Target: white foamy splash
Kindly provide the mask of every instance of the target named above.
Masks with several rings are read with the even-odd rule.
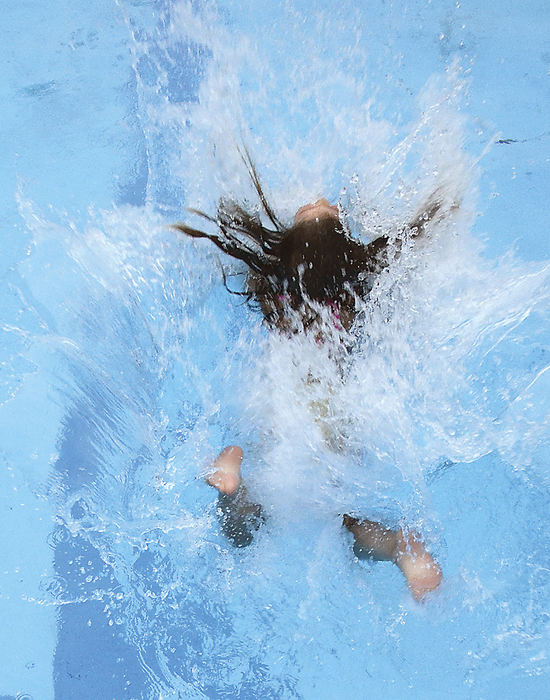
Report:
[[[151,209],[121,208],[94,216],[84,233],[69,222],[57,226],[39,218],[23,199],[21,209],[38,249],[62,242],[77,292],[69,304],[82,310],[86,296],[92,301],[89,320],[81,311],[60,314],[65,351],[116,398],[116,410],[131,416],[130,424],[117,423],[122,435],[139,433],[155,470],[146,469],[144,479],[166,493],[197,478],[224,441],[241,442],[248,452],[244,469],[261,501],[299,519],[304,506],[334,513],[347,509],[359,512],[388,507],[396,520],[410,507],[409,517],[424,517],[403,498],[403,482],[422,495],[426,479],[447,461],[469,462],[496,449],[513,464],[523,466],[547,434],[548,405],[541,400],[549,377],[544,324],[549,309],[547,265],[516,262],[512,254],[499,261],[487,261],[473,236],[478,164],[464,149],[467,120],[460,107],[466,85],[458,63],[428,81],[418,101],[418,118],[397,134],[391,123],[373,117],[374,103],[348,71],[351,54],[327,68],[322,57],[311,67],[313,39],[302,42],[291,71],[271,61],[245,36],[234,36],[211,14],[200,17],[182,3],[154,53],[147,43],[136,47],[156,55],[188,41],[200,43],[209,53],[197,100],[171,105],[162,89],[169,76],[159,68],[154,84],[139,82],[143,128],[151,141],[158,132],[178,147],[165,154],[170,170],[188,195],[182,204],[214,212],[219,197],[228,196],[259,208],[238,148],[247,145],[260,173],[270,202],[284,220],[307,200],[323,194],[338,200],[354,235],[364,240],[401,229],[434,193],[444,201],[444,215],[430,227],[425,239],[407,245],[398,260],[379,278],[360,314],[353,357],[343,379],[327,348],[305,338],[265,337],[259,315],[238,306],[222,289],[214,246],[178,239]],[[157,162],[150,172],[149,190],[152,201],[167,173]],[[347,31],[349,24],[319,24],[318,31],[331,38]],[[356,67],[367,59],[356,46],[352,52]],[[315,417],[319,404],[327,415],[320,423]],[[226,268],[242,271],[232,260],[223,260]],[[149,392],[143,392],[143,375],[151,382]],[[121,357],[132,356],[130,367]]]
[[[313,46],[324,41],[344,44],[349,21],[319,19],[314,35],[305,35],[300,20],[288,26],[289,37],[266,37],[261,27],[255,39],[236,35],[207,13],[202,18],[182,3],[171,24],[170,41],[194,40],[211,51],[196,102],[179,105],[154,100],[148,112],[156,128],[178,134],[179,149],[170,154],[172,169],[183,183],[187,204],[214,213],[218,197],[228,196],[258,206],[237,148],[246,143],[259,170],[270,202],[283,219],[289,219],[301,204],[322,195],[338,200],[354,234],[364,240],[399,230],[435,192],[446,202],[447,215],[430,227],[429,236],[404,250],[400,259],[382,275],[365,306],[356,356],[344,383],[324,351],[305,339],[260,341],[244,329],[234,373],[248,377],[248,362],[259,362],[241,397],[218,397],[247,416],[232,433],[252,449],[250,475],[263,497],[289,504],[289,493],[298,513],[300,500],[328,501],[334,509],[340,496],[347,507],[360,507],[393,470],[417,486],[446,460],[469,462],[496,449],[517,465],[526,463],[545,431],[548,407],[534,398],[544,392],[548,363],[544,325],[548,312],[548,266],[522,264],[511,255],[490,263],[471,233],[475,215],[478,162],[464,150],[468,124],[461,107],[467,85],[459,64],[452,64],[444,75],[431,78],[418,99],[418,119],[398,132],[390,122],[372,116],[377,107],[356,77],[368,60],[357,46],[328,62]],[[344,428],[350,451],[329,451],[310,409],[313,400],[325,400],[328,393],[334,421]],[[296,39],[292,69],[266,58],[264,39],[270,47]],[[321,384],[314,389],[306,382],[313,368]],[[347,485],[339,497],[335,483]]]
[[[381,512],[389,522],[405,522],[430,532],[429,481],[447,461],[470,462],[495,450],[519,468],[548,440],[548,354],[549,270],[546,264],[521,263],[511,255],[489,262],[471,232],[476,211],[478,161],[464,148],[469,125],[460,107],[467,87],[459,64],[427,82],[412,123],[398,127],[382,116],[363,76],[369,63],[359,42],[348,45],[352,18],[320,18],[313,33],[303,36],[304,16],[290,15],[287,34],[271,35],[265,26],[254,39],[230,29],[212,12],[199,15],[183,2],[162,35],[136,45],[136,70],[142,126],[150,153],[147,208],[122,207],[92,216],[85,231],[68,221],[49,223],[22,199],[21,212],[33,237],[34,253],[19,268],[36,300],[50,306],[50,315],[32,339],[39,355],[47,345],[60,360],[54,371],[68,417],[83,413],[93,429],[89,444],[98,469],[86,487],[69,486],[56,474],[44,492],[58,503],[59,522],[94,545],[122,588],[120,600],[109,591],[83,586],[79,600],[106,599],[140,653],[153,686],[160,691],[188,688],[169,650],[172,640],[156,639],[158,618],[190,635],[202,630],[196,649],[208,649],[208,636],[218,639],[235,602],[233,588],[255,600],[246,578],[258,565],[278,583],[268,591],[283,611],[291,585],[274,574],[285,562],[285,551],[251,552],[240,573],[221,550],[213,511],[214,495],[199,480],[209,460],[226,442],[240,442],[246,449],[245,475],[272,516],[264,538],[307,519],[325,524],[345,509],[368,516]],[[165,227],[177,214],[166,193],[185,192],[184,205],[212,213],[223,195],[258,206],[237,147],[249,148],[269,200],[283,220],[305,202],[324,195],[340,203],[355,236],[365,240],[404,226],[436,190],[445,201],[448,215],[430,227],[427,239],[407,246],[390,270],[381,275],[361,314],[354,355],[344,377],[324,347],[307,338],[267,337],[258,316],[224,291],[213,246],[179,239]],[[176,103],[166,97],[170,62],[189,41],[205,47],[204,68],[197,99]],[[319,552],[334,548],[336,536],[322,529],[308,566],[300,612],[316,609]],[[140,53],[160,59],[153,80],[140,75]],[[201,682],[218,673],[230,679],[231,669],[213,665],[201,666]],[[276,60],[276,49],[293,47],[292,70]],[[196,615],[181,603],[188,594],[201,610]],[[75,594],[62,588],[57,604],[74,600]],[[223,612],[209,612],[209,600],[215,596]],[[319,53],[322,44],[347,49]],[[333,553],[338,572],[348,565]],[[222,261],[229,270],[242,271],[233,261]],[[327,413],[319,422],[312,403]],[[238,619],[254,614],[250,604]],[[286,650],[283,625],[279,643]],[[187,611],[182,624],[179,605]]]

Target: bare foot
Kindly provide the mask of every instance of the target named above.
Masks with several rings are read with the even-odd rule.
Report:
[[[397,534],[399,540],[395,562],[405,576],[409,589],[416,600],[420,601],[428,593],[434,590],[441,584],[442,574],[440,567],[425,548],[423,543],[412,534],[405,537],[401,531]]]
[[[243,450],[238,446],[228,446],[222,450],[212,465],[212,470],[206,479],[207,483],[216,488],[219,492],[230,495],[236,492],[241,483],[241,464],[243,457]]]

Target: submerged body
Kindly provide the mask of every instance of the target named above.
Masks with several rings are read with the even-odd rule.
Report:
[[[238,205],[221,202],[216,219],[195,211],[218,226],[219,233],[208,234],[179,223],[175,227],[192,237],[209,238],[223,251],[247,264],[250,270],[247,285],[248,298],[257,303],[269,328],[284,335],[312,334],[317,343],[327,344],[338,366],[350,351],[350,338],[360,300],[369,295],[378,275],[400,254],[405,238],[413,239],[424,234],[426,225],[441,215],[441,200],[435,195],[409,225],[393,236],[382,236],[365,245],[353,240],[346,232],[337,207],[324,198],[297,210],[292,226],[283,227],[265,200],[254,167],[247,154],[246,162],[264,210],[276,230],[268,229]],[[441,570],[416,533],[389,529],[376,522],[344,514],[342,523],[354,536],[356,554],[376,559],[392,561],[400,568],[414,597],[419,600],[439,586],[442,578]],[[223,531],[236,546],[245,546],[252,541],[254,532],[263,522],[262,507],[249,500],[241,475],[242,449],[236,444],[223,449],[211,467],[207,482],[219,491],[219,509]],[[345,450],[345,437],[328,429],[324,421],[328,408],[328,402],[312,402],[311,407],[329,448],[335,451]],[[306,381],[314,383],[317,379],[311,375]]]

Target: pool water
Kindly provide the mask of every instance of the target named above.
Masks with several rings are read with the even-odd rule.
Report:
[[[5,71],[2,88],[2,371],[0,384],[3,562],[0,571],[0,605],[3,623],[0,698],[73,700],[211,698],[545,698],[550,678],[550,536],[546,525],[549,502],[550,279],[547,194],[550,184],[550,8],[543,1],[501,2],[497,10],[480,2],[383,1],[193,2],[130,0],[44,4],[30,0],[4,10]],[[220,262],[233,289],[243,288],[242,268],[203,242],[183,241],[168,226],[177,219],[196,224],[186,206],[212,213],[220,196],[257,204],[238,149],[247,146],[278,216],[289,221],[299,205],[322,196],[339,201],[359,239],[407,222],[434,191],[444,197],[448,215],[432,229],[429,241],[407,250],[364,307],[364,328],[347,382],[338,382],[323,347],[268,336],[256,312],[225,291]],[[344,509],[420,531],[445,572],[442,588],[422,604],[414,603],[397,568],[356,559],[339,515]],[[233,549],[218,529],[215,493],[202,481],[206,467],[223,444],[245,447],[244,475],[268,517],[249,548]],[[311,399],[302,382],[312,371],[332,400],[336,425],[349,447],[338,455],[328,449],[308,409]]]

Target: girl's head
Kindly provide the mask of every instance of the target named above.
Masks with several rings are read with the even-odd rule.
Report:
[[[258,216],[251,214],[236,202],[220,201],[216,218],[191,210],[196,214],[217,226],[217,231],[209,233],[178,223],[174,227],[191,237],[208,238],[227,254],[245,262],[249,269],[247,294],[258,302],[268,322],[283,328],[290,310],[304,314],[310,302],[339,304],[350,297],[360,284],[360,274],[364,269],[367,257],[365,247],[347,236],[340,219],[338,209],[323,198],[300,208],[290,226],[283,225],[270,207],[264,195],[252,161],[246,152],[244,159],[264,211],[274,228],[265,227]]]
[[[337,205],[330,205],[329,201],[325,198],[321,198],[314,203],[305,205],[299,208],[294,218],[294,223],[295,225],[305,221],[318,221],[323,218],[331,218],[336,220],[340,219]]]
[[[329,210],[328,206],[321,209],[312,204],[310,209],[299,209],[293,225],[287,229],[279,245],[278,250],[282,276],[290,293],[319,302],[334,301],[345,292],[355,288],[366,257],[364,247],[350,238],[345,232],[338,215]]]

